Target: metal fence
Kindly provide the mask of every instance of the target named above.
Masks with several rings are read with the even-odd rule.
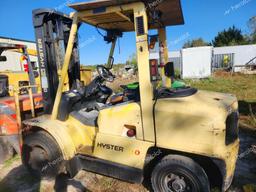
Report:
[[[235,54],[233,53],[229,53],[231,54],[217,54],[213,55],[212,62],[212,70],[225,69],[232,69],[234,66],[234,62]],[[174,67],[176,71],[177,70],[181,71],[182,69],[182,57],[173,57],[169,58],[169,61],[174,63]]]
[[[234,53],[229,53],[231,54],[216,54],[213,56],[212,67],[213,72],[214,70],[223,69],[233,69],[234,65],[234,61],[235,55]]]
[[[212,71],[221,70],[221,69],[233,71],[236,67],[245,68],[251,68],[255,69],[256,67],[256,57],[252,58],[247,64],[241,65],[235,65],[235,53],[230,53],[226,54],[214,54],[212,58],[212,63],[211,65]],[[182,72],[182,57],[171,57],[170,56],[169,61],[174,63],[174,66],[175,70]]]

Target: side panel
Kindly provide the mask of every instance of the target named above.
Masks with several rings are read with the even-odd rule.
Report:
[[[93,155],[94,156],[101,159],[128,166],[141,169],[144,167],[144,163],[146,155],[148,148],[154,145],[154,143],[143,141],[141,140],[142,136],[142,127],[140,105],[137,103],[130,103],[128,104],[123,104],[111,107],[100,111],[99,118],[98,117],[99,132],[96,137]],[[130,138],[126,135],[128,129],[124,126],[127,125],[135,127],[137,133],[136,137]]]
[[[98,133],[96,137],[95,146],[93,156],[97,157],[98,158],[125,165],[136,168],[143,169],[146,156],[146,154],[149,148],[155,144],[147,142],[146,142],[128,138],[123,137],[104,134]]]
[[[98,119],[99,132],[103,134],[107,134],[119,136],[126,134],[127,130],[128,129],[124,126],[127,125],[136,127],[136,138],[140,140],[143,138],[142,131],[142,125],[141,116],[140,105],[137,103],[131,103],[129,104],[123,104],[115,106],[110,107],[100,111],[100,113]]]

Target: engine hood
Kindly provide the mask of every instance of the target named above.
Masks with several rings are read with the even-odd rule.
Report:
[[[166,116],[161,118],[174,118],[173,121],[186,127],[196,126],[203,125],[208,129],[212,129],[214,127],[225,129],[225,122],[227,117],[232,111],[236,111],[238,108],[237,98],[233,95],[207,91],[199,91],[193,95],[187,97],[173,98],[169,98],[159,99],[155,107],[156,116],[158,117],[164,115]]]
[[[193,95],[187,97],[159,99],[155,106],[155,117],[156,139],[157,146],[184,152],[191,151],[191,153],[200,154],[215,155],[220,151],[220,155],[225,149],[226,125],[227,118],[230,114],[238,109],[237,99],[234,95],[205,91],[199,91]]]
[[[199,90],[198,92],[190,96],[186,97],[173,98],[169,98],[159,99],[158,102],[160,105],[163,104],[168,108],[171,107],[174,109],[181,109],[191,111],[204,112],[211,113],[222,112],[226,111],[227,113],[232,112],[229,110],[237,110],[237,99],[234,95],[216,92],[206,91]]]
[[[233,110],[236,110],[237,99],[234,95],[230,94],[221,93],[217,92],[203,91],[198,91],[198,93],[193,96],[191,96],[191,99],[197,100],[198,99],[201,101],[201,105],[208,105],[214,108],[217,107],[221,109],[223,109],[230,110],[230,106]]]

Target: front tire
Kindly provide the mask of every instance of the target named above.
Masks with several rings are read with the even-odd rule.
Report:
[[[183,156],[175,155],[170,155],[165,157],[161,160],[159,164],[157,164],[152,173],[151,179],[152,187],[155,192],[210,192],[210,187],[208,178],[205,172],[196,162],[189,158]]]
[[[41,177],[52,178],[59,174],[62,169],[64,165],[64,163],[63,156],[59,147],[57,143],[49,134],[44,131],[40,131],[36,132],[32,132],[34,133],[25,136],[22,148],[22,162],[23,164],[28,170],[31,174],[37,177]]]

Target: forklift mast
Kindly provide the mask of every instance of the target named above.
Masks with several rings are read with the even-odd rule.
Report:
[[[51,114],[54,103],[59,82],[59,78],[63,63],[68,42],[70,32],[72,24],[72,19],[68,16],[54,10],[48,9],[38,9],[33,11],[33,21],[35,32],[37,48],[41,81],[41,82],[44,110],[45,114]],[[80,64],[78,46],[78,36],[76,38],[68,71],[68,81],[69,89],[75,89],[77,80],[80,80]]]

